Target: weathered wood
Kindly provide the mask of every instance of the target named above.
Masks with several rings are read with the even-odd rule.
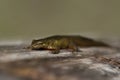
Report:
[[[120,78],[120,50],[119,52],[120,47],[119,46],[115,47],[117,45],[114,45],[115,48],[96,47],[86,48],[79,48],[83,51],[81,52],[71,53],[71,52],[64,50],[60,50],[62,51],[58,54],[51,54],[51,52],[49,51],[32,51],[24,49],[23,49],[26,45],[23,44],[25,43],[22,43],[20,44],[1,45],[0,48],[0,80],[6,80],[10,79],[15,80],[119,80]],[[119,45],[119,40],[118,43]],[[3,78],[2,76],[3,74]]]

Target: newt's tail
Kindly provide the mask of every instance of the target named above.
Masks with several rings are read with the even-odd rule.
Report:
[[[91,39],[83,37],[78,40],[76,38],[75,42],[79,45],[77,46],[84,47],[112,47],[106,43],[99,41],[98,41]]]
[[[93,44],[93,46],[100,47],[111,47],[111,46],[103,42],[97,41],[93,41],[95,42],[91,43],[91,47]]]

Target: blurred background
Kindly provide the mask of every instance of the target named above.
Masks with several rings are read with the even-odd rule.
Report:
[[[105,37],[110,36],[120,36],[120,30],[119,32],[120,26],[120,0],[0,0],[0,39],[30,39],[52,35],[63,34],[69,34],[88,35],[100,35]]]

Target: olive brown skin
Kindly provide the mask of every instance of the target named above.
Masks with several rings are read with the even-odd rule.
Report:
[[[49,50],[53,51],[51,52],[55,54],[59,53],[60,49],[69,49],[73,51],[73,52],[75,51],[79,52],[77,51],[81,51],[77,48],[82,47],[93,47],[91,46],[100,47],[110,47],[110,46],[102,42],[96,41],[92,39],[80,36],[74,36],[76,35],[71,36],[65,35],[57,35],[53,36],[41,39],[35,40],[33,40],[31,44],[28,48],[32,50]]]

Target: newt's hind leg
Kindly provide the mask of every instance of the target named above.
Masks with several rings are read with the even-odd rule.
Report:
[[[81,51],[78,46],[71,42],[72,43],[70,43],[68,48],[71,49],[72,52],[81,52]]]
[[[59,54],[60,50],[60,48],[57,48],[51,51],[53,55],[54,54]]]

